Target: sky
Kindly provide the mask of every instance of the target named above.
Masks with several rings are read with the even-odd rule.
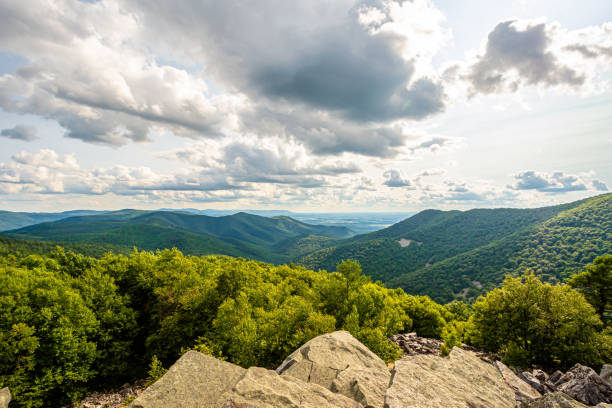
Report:
[[[612,3],[608,0],[507,0],[353,0],[163,1],[0,0],[0,209],[14,211],[141,208],[286,209],[300,212],[415,211],[427,208],[462,209],[481,207],[538,207],[577,200],[607,192],[612,186]]]

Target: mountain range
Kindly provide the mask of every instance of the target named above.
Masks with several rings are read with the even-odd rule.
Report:
[[[31,225],[2,233],[7,237],[24,240],[111,244],[130,249],[134,247],[147,250],[165,249],[175,247],[188,254],[201,255],[213,253],[252,258],[278,263],[289,262],[288,253],[296,254],[303,253],[295,249],[304,240],[311,240],[316,237],[315,242],[322,242],[349,237],[355,234],[349,229],[342,226],[327,226],[306,224],[286,216],[266,217],[244,213],[215,217],[182,212],[129,210],[124,210],[92,215],[82,215]]]
[[[500,284],[506,274],[515,274],[528,269],[533,270],[551,282],[562,281],[601,255],[612,252],[612,193],[561,205],[530,209],[475,209],[467,211],[426,210],[381,230],[357,235],[345,226],[308,224],[284,215],[268,217],[243,212],[216,217],[193,212],[125,210],[109,212],[87,212],[29,215],[25,213],[0,212],[2,225],[39,221],[35,224],[3,232],[0,245],[48,250],[57,242],[68,248],[98,257],[105,250],[127,253],[135,248],[153,250],[175,247],[188,254],[201,255],[212,253],[251,258],[279,264],[292,262],[314,269],[334,271],[338,263],[345,259],[356,259],[361,263],[364,273],[390,287],[401,287],[408,293],[425,294],[442,303],[457,298],[470,300]]]

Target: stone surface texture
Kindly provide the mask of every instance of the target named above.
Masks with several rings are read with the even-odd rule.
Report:
[[[138,408],[381,408],[581,408],[588,406],[612,408],[612,384],[587,367],[577,364],[565,374],[559,371],[549,375],[542,370],[524,371],[518,376],[508,367],[496,359],[483,358],[482,351],[455,347],[447,358],[439,356],[436,351],[437,342],[419,338],[412,333],[396,338],[404,342],[411,351],[395,363],[391,372],[384,362],[345,330],[317,336],[291,354],[275,371],[257,367],[246,369],[194,351],[187,352],[173,365],[163,377],[140,394],[130,407]],[[6,408],[10,399],[7,388],[0,391],[0,408]]]
[[[497,368],[502,378],[507,385],[515,392],[516,396],[521,396],[520,401],[529,401],[542,397],[541,393],[539,392],[527,383],[518,377],[513,371],[500,361],[497,361],[494,363]]]
[[[559,392],[553,392],[555,393],[550,393],[538,400],[528,404],[525,408],[585,408],[588,407],[581,403],[576,401],[570,397],[563,393]]]
[[[333,408],[337,407],[356,408],[362,408],[361,404],[340,394],[334,393],[319,385],[311,383],[304,383],[289,376],[283,377],[278,375],[275,371],[257,367],[252,367],[247,370],[245,374],[235,385],[231,390],[223,395],[224,407],[243,406],[261,408]]]
[[[3,387],[5,388],[0,389],[0,408],[7,408],[11,400],[11,395],[10,391],[8,387]]]
[[[396,362],[393,370],[390,388],[386,391],[385,408],[464,408],[468,407],[489,408],[516,408],[515,392],[506,383],[496,367],[482,360],[472,352],[455,347],[447,358],[431,355],[407,356]]]
[[[589,405],[595,405],[599,403],[612,403],[612,383],[604,380],[591,368],[578,364],[576,364],[555,383],[557,390],[565,393],[576,400]]]
[[[339,393],[359,402],[365,407],[383,408],[384,396],[390,380],[390,373],[388,367],[382,360],[346,331],[338,331],[316,337],[305,344],[289,356],[285,360],[276,370],[281,376],[289,376],[305,382],[317,384],[330,390]]]
[[[166,374],[143,392],[130,406],[136,408],[217,408],[223,405],[220,396],[231,389],[246,372],[243,368],[194,351],[188,351],[171,367]]]

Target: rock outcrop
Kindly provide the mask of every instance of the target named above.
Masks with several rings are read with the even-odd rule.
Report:
[[[486,361],[478,352],[455,347],[448,357],[441,357],[435,351],[435,341],[428,342],[411,334],[401,337],[414,353],[396,361],[391,373],[384,362],[346,331],[339,331],[314,338],[290,355],[275,371],[257,367],[246,369],[194,351],[187,352],[172,366],[164,376],[146,390],[130,405],[135,408],[333,408],[517,408],[581,408],[598,404],[598,408],[611,408],[608,403],[612,401],[612,385],[587,367],[576,365],[566,373],[556,372],[549,376],[541,370],[521,373],[524,381],[500,361]],[[0,408],[6,408],[11,394],[4,401],[5,389],[0,391]],[[543,391],[543,397],[529,382]],[[416,353],[417,349],[427,353]]]
[[[511,388],[515,393],[516,401],[527,402],[540,398],[543,395],[535,389],[516,375],[515,375],[513,371],[500,361],[496,361],[494,363],[507,386]]]
[[[332,391],[346,396],[361,403],[365,407],[382,408],[384,403],[384,396],[389,383],[390,374],[386,364],[366,347],[346,331],[338,331],[317,337],[309,341],[289,356],[285,360],[276,370],[282,376],[289,376],[305,382],[318,384]]]
[[[392,374],[391,384],[385,396],[385,408],[436,408],[440,407],[451,408],[477,407],[482,408],[513,408],[517,405],[515,391],[508,386],[497,367],[481,360],[475,353],[454,347],[449,356],[445,358],[433,355],[421,355],[404,357],[396,362]]]
[[[194,351],[189,351],[182,356],[168,371],[165,375],[148,388],[130,405],[135,408],[179,408],[208,406],[212,407],[220,407],[224,404],[219,400],[222,395],[230,390],[247,371],[243,368]]]
[[[576,401],[562,392],[554,392],[548,394],[542,398],[536,401],[529,403],[525,408],[588,408],[583,404]]]
[[[389,340],[397,344],[401,348],[405,355],[413,356],[411,355],[430,354],[439,355],[441,346],[443,342],[441,340],[428,338],[419,337],[416,333],[412,332],[413,333],[396,334],[390,337]]]
[[[8,404],[10,403],[11,399],[11,395],[10,391],[8,387],[3,387],[5,388],[0,389],[0,408],[8,408]]]
[[[607,403],[612,403],[612,383],[604,380],[592,369],[588,367],[576,364],[555,383],[557,390],[565,393],[580,402],[590,405],[595,405],[602,402]]]
[[[334,393],[319,385],[311,383],[304,383],[289,376],[283,377],[278,375],[275,371],[257,367],[252,367],[247,370],[245,374],[234,386],[231,390],[221,396],[222,407],[259,408],[334,408],[338,407],[355,408],[362,408],[361,404],[356,401],[339,394]]]

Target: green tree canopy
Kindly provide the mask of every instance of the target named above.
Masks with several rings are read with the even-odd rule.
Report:
[[[568,284],[583,294],[587,300],[596,310],[600,317],[608,325],[612,320],[612,255],[608,254],[595,259],[593,263],[587,266],[585,271],[575,275],[567,281]]]
[[[609,357],[609,347],[599,347],[612,339],[608,337],[603,339],[598,331],[602,324],[595,311],[582,295],[567,285],[554,285],[543,283],[532,272],[519,277],[507,276],[502,287],[489,292],[485,297],[480,297],[473,306],[474,314],[471,319],[474,331],[471,339],[474,344],[494,352],[502,353],[509,364],[525,367],[535,364],[551,369],[558,368],[566,369],[578,361],[595,367],[601,365],[604,359]]]

